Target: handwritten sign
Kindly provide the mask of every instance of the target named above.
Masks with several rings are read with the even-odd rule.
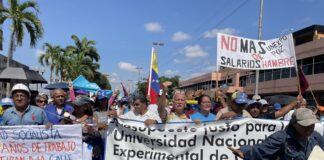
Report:
[[[62,160],[71,160],[82,159],[82,131],[80,125],[56,125],[49,129],[45,129],[45,126],[0,126],[0,160]]]
[[[263,41],[264,40],[259,40],[251,39],[218,33],[217,44],[217,65],[231,68],[244,69],[252,69],[256,70],[263,69],[274,69],[279,68],[294,67],[296,60],[292,34],[281,36],[280,38]]]

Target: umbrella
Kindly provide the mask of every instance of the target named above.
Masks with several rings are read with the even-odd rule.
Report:
[[[276,103],[283,104],[283,105],[288,104],[297,98],[292,96],[286,95],[275,95],[273,96],[268,96],[263,99],[265,99],[269,102],[268,103],[272,105]]]
[[[47,82],[38,72],[24,68],[20,67],[9,67],[2,69],[0,76],[0,81],[5,82],[13,82],[30,83],[47,83]]]
[[[44,87],[44,89],[52,90],[60,88],[64,90],[68,90],[69,89],[68,84],[69,83],[63,82],[58,82],[60,83],[55,83],[49,84]]]
[[[85,90],[91,92],[95,92],[99,90],[100,90],[100,88],[96,83],[90,82],[82,75],[80,75],[74,80],[73,81],[73,87],[76,89],[80,89]]]

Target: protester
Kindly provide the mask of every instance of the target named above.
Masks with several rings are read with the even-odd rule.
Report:
[[[13,100],[10,98],[2,98],[0,104],[0,125],[2,122],[2,118],[3,114],[6,110],[14,105]]]
[[[224,108],[219,111],[216,116],[217,120],[228,119],[246,118],[250,118],[252,117],[249,112],[247,112],[244,108],[249,101],[249,100],[247,97],[246,93],[242,92],[235,92],[232,97],[232,100],[230,100],[230,106],[228,106],[224,99],[224,95],[221,90],[217,90],[216,93],[216,97],[219,98]]]
[[[307,160],[314,147],[318,145],[323,151],[324,147],[324,140],[322,136],[318,132],[314,131],[315,123],[319,122],[319,121],[311,110],[306,108],[300,108],[295,110],[289,123],[285,130],[281,130],[276,132],[268,137],[262,143],[251,146],[241,146],[238,150],[231,147],[228,148],[235,154],[244,159],[248,160],[261,159],[266,160],[283,159],[287,160],[294,159]]]
[[[7,109],[4,113],[2,119],[3,117],[2,125],[6,125],[10,126],[17,125],[46,125],[46,128],[48,128],[52,125],[48,122],[48,120],[44,111],[44,110],[37,107],[29,104],[30,103],[30,99],[31,93],[29,89],[26,85],[20,83],[15,85],[14,85],[11,91],[11,95],[13,98],[14,107],[11,107]]]
[[[63,118],[64,112],[67,112],[72,113],[74,110],[74,108],[66,103],[65,98],[66,100],[66,94],[64,90],[62,89],[55,89],[53,92],[53,97],[52,95],[53,101],[53,103],[48,105],[45,107],[45,111],[49,121],[50,122],[53,124],[60,124],[61,119]]]
[[[211,99],[208,95],[201,95],[198,99],[199,109],[200,110],[196,112],[190,116],[191,120],[195,122],[196,124],[200,124],[202,122],[214,121],[216,118],[216,116],[215,115],[211,113],[211,108],[212,104]]]
[[[48,98],[47,95],[43,94],[39,95],[37,95],[35,99],[35,102],[37,106],[44,109],[46,106],[48,102]]]
[[[161,118],[163,122],[192,122],[192,120],[185,114],[186,100],[185,95],[184,93],[176,92],[173,97],[172,108],[172,110],[171,111],[167,110],[168,106],[166,98],[167,88],[173,83],[171,83],[167,81],[163,83],[163,90],[162,94],[158,99],[158,111]]]
[[[250,113],[253,118],[270,119],[275,119],[279,118],[283,116],[291,110],[302,98],[301,96],[297,96],[297,98],[290,103],[281,108],[281,105],[280,108],[276,107],[279,110],[269,110],[266,112],[262,112],[262,107],[263,107],[261,102],[259,101],[253,100],[249,101],[247,109],[249,113]]]
[[[84,95],[78,95],[73,103],[74,107],[74,111],[73,114],[76,118],[75,123],[83,124],[82,125],[82,127],[83,141],[93,146],[93,152],[92,159],[94,160],[98,160],[102,159],[103,155],[103,151],[104,145],[103,145],[100,133],[98,130],[98,127],[93,117],[93,102],[88,96]]]
[[[135,97],[133,103],[133,109],[125,114],[124,114],[118,117],[125,119],[135,120],[139,121],[143,121],[146,126],[152,125],[153,124],[160,123],[162,122],[159,116],[154,112],[148,109],[148,101],[146,97],[142,95],[139,95]]]

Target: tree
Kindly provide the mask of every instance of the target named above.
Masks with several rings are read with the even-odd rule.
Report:
[[[58,58],[64,51],[60,46],[56,45],[52,45],[48,43],[45,43],[43,47],[45,51],[45,54],[41,54],[38,58],[39,63],[43,66],[50,66],[50,81],[51,83],[53,79],[52,74],[54,70],[58,69],[56,65],[54,65],[60,63],[56,61],[60,60]]]
[[[161,84],[166,81],[170,81],[173,83],[171,84],[173,85],[169,86],[168,91],[169,98],[173,97],[173,91],[180,86],[179,85],[180,76],[177,75],[173,77],[167,77],[163,76],[159,77],[159,80],[160,84]],[[143,82],[141,82],[137,84],[137,90],[139,93],[140,94],[146,95],[146,93],[147,81]]]
[[[26,29],[30,39],[30,46],[34,48],[37,42],[43,35],[43,28],[41,22],[37,16],[38,11],[39,13],[38,5],[36,1],[27,1],[20,4],[19,5],[18,0],[9,0],[9,6],[10,7],[6,8],[5,7],[0,5],[0,24],[2,24],[7,20],[11,20],[11,30],[9,47],[8,51],[7,66],[8,68],[10,65],[10,61],[12,60],[14,51],[17,46],[22,46],[23,40],[25,33],[24,29]]]
[[[87,41],[87,38],[83,38],[81,41],[76,35],[72,35],[71,38],[72,38],[74,42],[74,46],[67,46],[65,51],[69,52],[70,58],[72,59],[69,64],[67,68],[69,75],[72,79],[77,77],[77,76],[82,74],[83,75],[88,79],[92,79],[94,78],[94,74],[96,71],[100,66],[97,62],[99,61],[100,57],[95,46],[96,42],[92,40]]]
[[[95,72],[94,77],[92,80],[89,81],[95,82],[101,89],[107,89],[111,90],[111,86],[107,78],[108,77],[103,74],[99,72]]]

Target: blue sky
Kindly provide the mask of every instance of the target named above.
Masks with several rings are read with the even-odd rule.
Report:
[[[26,36],[23,46],[17,49],[14,54],[14,59],[32,67],[41,67],[37,60],[38,55],[42,53],[42,47],[45,42],[64,47],[74,43],[70,37],[74,34],[81,38],[86,37],[97,42],[96,46],[101,57],[100,64],[102,73],[109,74],[109,78],[114,87],[120,88],[119,81],[126,82],[130,87],[137,82],[139,75],[138,67],[143,68],[140,72],[142,78],[148,76],[152,42],[163,42],[165,46],[159,47],[158,59],[159,75],[169,76],[180,75],[183,80],[214,70],[216,65],[216,32],[223,32],[244,37],[257,39],[258,31],[258,23],[260,7],[260,0],[67,0],[37,0],[40,8],[39,17],[43,24],[45,32],[44,36],[39,42],[36,48],[29,48],[29,38]],[[288,34],[291,29],[296,31],[314,24],[324,25],[324,19],[323,0],[264,0],[263,24],[262,39],[276,38],[282,34]],[[4,50],[1,54],[7,55],[9,36],[8,21],[4,26]],[[45,68],[45,77],[49,78],[49,69]],[[3,0],[6,6],[7,0]]]

